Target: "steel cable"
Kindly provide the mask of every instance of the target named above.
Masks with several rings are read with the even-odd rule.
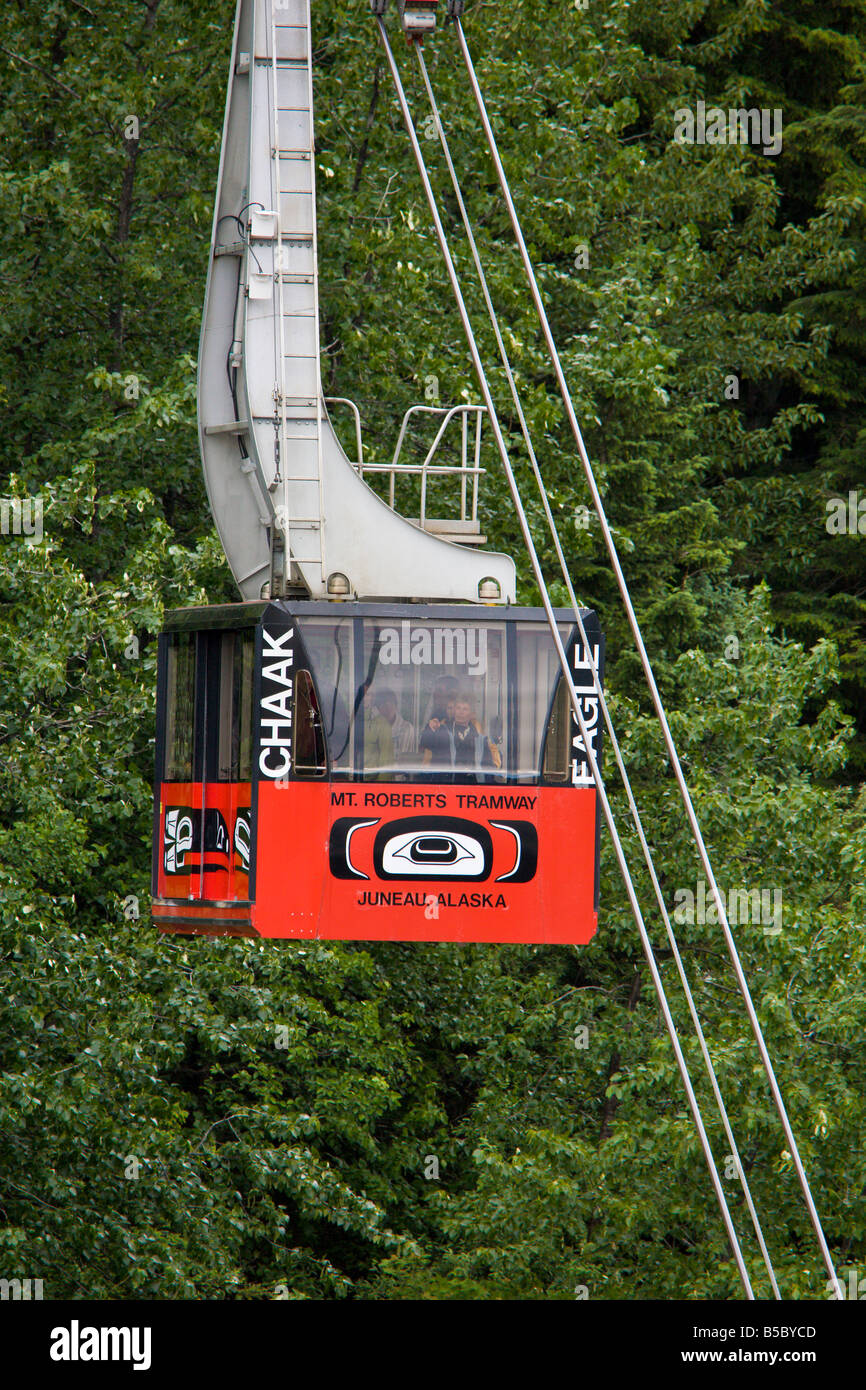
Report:
[[[644,830],[587,634],[526,420],[462,193],[421,46],[415,43],[415,51],[475,267],[547,521],[589,664],[600,706],[643,853],[704,1061],[747,1206],[775,1298],[782,1298],[728,1114],[721,1092],[674,931],[659,882],[652,855]]]
[[[383,22],[376,16],[377,25],[455,299],[518,519],[544,608],[605,819],[673,1050],[741,1281],[748,1299],[755,1297],[693,1086],[626,859],[620,837],[601,776],[559,631],[549,594],[499,423],[495,407],[471,326],[434,194],[400,77]]]
[[[714,899],[721,928],[775,1105],[826,1269],[839,1297],[839,1282],[810,1186],[743,969],[738,950],[727,917],[726,908],[717,884],[645,646],[598,487],[583,439],[506,176],[459,17],[455,17],[454,23],[475,100],[511,223],[567,416],[574,437],[629,623],[701,863]]]

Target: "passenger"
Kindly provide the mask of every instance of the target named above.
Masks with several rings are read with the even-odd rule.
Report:
[[[441,722],[445,719],[447,704],[455,702],[459,689],[457,677],[442,675],[436,678],[433,685],[430,702],[432,708],[427,723],[434,719]]]
[[[451,762],[455,772],[455,780],[469,776],[467,780],[475,780],[484,769],[501,769],[502,761],[499,749],[484,733],[481,724],[474,716],[471,697],[462,693],[455,702],[454,720],[449,731],[452,751]]]
[[[377,768],[393,769],[395,761],[394,741],[391,726],[381,713],[376,712],[368,690],[364,698],[364,763],[365,771],[369,772]],[[381,772],[376,780],[389,780],[389,772]]]
[[[453,767],[451,755],[450,727],[453,722],[458,685],[455,677],[441,676],[435,681],[432,694],[433,712],[421,735],[418,746],[424,764],[436,767]]]
[[[392,689],[382,689],[374,696],[374,705],[380,716],[386,720],[391,730],[395,755],[398,760],[404,755],[415,752],[416,742],[416,730],[414,725],[399,713],[397,694]]]

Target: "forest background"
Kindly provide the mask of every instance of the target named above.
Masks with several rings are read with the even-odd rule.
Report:
[[[206,506],[195,428],[195,365],[234,11],[230,0],[7,0],[0,15],[0,372],[3,496],[42,499],[44,537],[0,535],[0,1274],[43,1279],[46,1298],[736,1298],[740,1288],[607,836],[598,934],[588,948],[257,943],[158,938],[148,914],[156,640],[165,607],[236,597]],[[593,0],[468,5],[465,24],[569,379],[722,886],[782,891],[781,931],[741,925],[737,940],[838,1265],[866,1273],[866,1024],[863,770],[866,763],[866,537],[828,530],[828,501],[864,491],[864,43],[864,0]],[[367,3],[313,0],[325,390],[360,402],[368,459],[390,456],[402,412],[436,380],[442,402],[479,398]],[[599,611],[606,631],[613,709],[670,901],[699,878],[595,523],[579,524],[586,494],[449,30],[426,45],[441,102],[580,598]],[[717,927],[684,925],[682,946],[784,1294],[824,1299],[826,1282]],[[675,113],[698,103],[782,110],[783,149],[676,143]],[[519,531],[494,459],[488,456],[482,521],[493,545],[521,557]],[[731,1172],[724,1179],[759,1294],[769,1289]],[[523,484],[530,480],[500,379],[493,377]],[[423,100],[402,44],[396,46],[423,134]],[[675,968],[654,924],[660,970],[673,991]],[[554,558],[535,507],[532,520],[548,571]],[[522,602],[535,598],[527,563],[519,557]],[[461,269],[467,258],[445,199]]]

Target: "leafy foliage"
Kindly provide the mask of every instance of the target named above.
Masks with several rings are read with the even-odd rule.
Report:
[[[43,1277],[50,1296],[500,1298],[736,1298],[739,1286],[629,908],[605,840],[600,932],[588,948],[284,945],[155,939],[147,916],[156,636],[166,607],[233,596],[200,481],[194,415],[194,369],[233,5],[175,0],[13,0],[2,12],[0,383],[7,496],[43,498],[45,541],[0,536],[0,1272]],[[866,1261],[866,1202],[859,1153],[864,1124],[864,620],[862,540],[826,532],[826,499],[856,489],[863,432],[864,11],[858,2],[594,1],[587,9],[545,4],[468,8],[466,27],[562,355],[721,884],[780,890],[783,929],[739,928],[743,962],[839,1265]],[[401,414],[435,377],[443,400],[479,399],[399,116],[364,5],[318,0],[314,6],[325,388],[362,404],[367,458],[391,453]],[[669,908],[699,874],[596,526],[575,526],[575,508],[588,500],[449,32],[427,45],[431,70],[575,583],[608,631],[613,710]],[[788,1296],[822,1297],[825,1280],[718,930],[695,920],[677,932],[782,1288]],[[783,151],[675,143],[675,111],[698,102],[782,109]],[[519,554],[519,534],[497,465],[488,455],[482,518],[493,543]],[[694,1076],[700,1063],[658,915],[646,915]],[[486,360],[494,359],[451,196],[442,197],[449,229]],[[490,374],[522,485],[532,482],[501,372]],[[611,796],[633,863],[640,857],[610,765]],[[423,131],[423,88],[401,50],[409,97]],[[538,503],[530,511],[548,573],[556,567]],[[749,1228],[737,1182],[726,1183],[738,1228]],[[754,1240],[747,1253],[759,1292],[769,1292]],[[432,140],[425,145],[438,188],[446,190]],[[722,1159],[728,1142],[715,1124],[709,1138]],[[522,599],[534,595],[522,560]]]

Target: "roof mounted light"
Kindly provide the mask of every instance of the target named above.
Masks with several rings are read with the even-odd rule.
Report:
[[[334,572],[328,577],[326,587],[328,595],[335,598],[343,598],[350,594],[351,588],[349,581],[346,575],[339,572]]]
[[[483,578],[479,581],[478,589],[479,599],[483,602],[498,602],[501,597],[501,587],[498,581],[492,577],[488,576]]]

